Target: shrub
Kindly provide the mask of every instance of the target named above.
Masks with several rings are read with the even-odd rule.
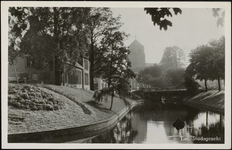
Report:
[[[35,86],[29,85],[13,85],[15,86],[9,85],[9,89],[8,94],[9,92],[8,99],[8,104],[21,109],[38,110],[47,110],[49,111],[54,110],[58,110],[63,108],[64,104],[64,102],[58,99],[54,98],[52,94],[49,94],[43,91],[39,88]]]
[[[58,105],[54,105],[53,108],[54,106],[54,110],[58,110],[59,109]]]
[[[49,104],[44,105],[46,106],[46,110],[53,110],[53,106]]]
[[[21,94],[21,97],[24,99],[29,99],[29,98],[28,94],[24,92],[24,93]]]
[[[16,98],[15,95],[8,95],[8,99],[11,100],[15,99]]]

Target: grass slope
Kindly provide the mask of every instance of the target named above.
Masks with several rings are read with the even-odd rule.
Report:
[[[209,106],[211,106],[216,107],[220,109],[224,109],[224,91],[217,92],[219,91],[216,90],[213,90],[209,91],[200,93],[197,95],[189,99],[185,100],[187,103],[188,101],[191,102],[198,103],[202,105]]]
[[[116,114],[124,108],[125,108],[125,102],[117,97],[115,96],[112,110],[109,110],[110,104],[110,96],[108,101],[105,101],[100,103],[92,100],[93,92],[91,91],[80,89],[75,89],[68,87],[51,85],[47,85],[51,88],[45,88],[41,85],[37,85],[41,90],[49,94],[55,98],[60,100],[64,103],[64,107],[62,109],[50,111],[40,110],[32,110],[19,108],[9,105],[8,108],[8,134],[35,132],[51,130],[67,128],[71,127],[75,127],[90,124],[99,121],[107,119],[111,117]],[[92,113],[90,114],[86,113],[83,109],[85,107]],[[129,103],[132,103],[132,100],[128,100]]]
[[[93,92],[88,91],[80,89],[76,89],[68,87],[58,86],[52,85],[48,85],[42,84],[44,85],[39,85],[41,86],[48,89],[65,96],[80,106],[86,114],[92,114],[93,112],[93,111],[90,107],[86,106],[83,102],[89,101],[93,94]]]

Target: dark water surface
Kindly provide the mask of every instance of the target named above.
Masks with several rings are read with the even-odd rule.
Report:
[[[133,143],[156,144],[163,144],[188,143],[224,143],[224,117],[214,113],[209,112],[199,111],[195,109],[189,107],[183,106],[175,108],[159,108],[154,105],[156,104],[151,104],[148,106],[144,106],[136,110],[134,110],[130,113],[117,124],[113,129],[95,137],[81,141],[84,143]],[[178,131],[173,125],[173,124],[177,119],[183,123],[184,127]]]

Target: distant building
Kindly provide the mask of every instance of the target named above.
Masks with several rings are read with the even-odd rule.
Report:
[[[135,39],[129,46],[130,53],[129,55],[129,59],[131,62],[132,70],[136,73],[137,73],[141,70],[145,68],[143,67],[146,67],[145,58],[144,47],[140,42]]]
[[[129,55],[129,59],[131,62],[131,69],[136,73],[134,74],[138,74],[138,72],[142,70],[147,66],[145,62],[145,58],[144,47],[139,41],[135,39],[129,46],[130,53]],[[148,87],[148,86],[137,82],[136,79],[131,79],[130,82],[131,86],[131,90],[138,90],[140,88],[144,87]]]
[[[16,80],[16,76],[15,71],[17,74],[18,78],[21,82],[32,83],[34,83],[55,84],[55,72],[56,71],[47,69],[39,70],[35,69],[33,66],[33,60],[29,59],[31,58],[27,56],[23,57],[17,57],[15,60],[15,67],[14,69],[13,65],[8,64],[8,78],[9,82],[15,82]],[[76,63],[75,66],[71,66],[66,68],[66,72],[62,77],[66,86],[75,87],[77,88],[90,89],[90,85],[89,80],[90,82],[89,75],[89,62],[87,59],[83,58],[80,62],[82,63]]]

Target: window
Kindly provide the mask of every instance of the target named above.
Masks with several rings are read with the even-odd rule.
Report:
[[[68,76],[70,77],[68,77],[69,79],[69,83],[74,84],[81,84],[81,71],[79,70],[74,70],[72,74]]]
[[[88,60],[84,59],[84,67],[87,71],[89,69],[88,64],[89,66],[88,62],[89,64]]]
[[[88,77],[88,73],[85,73],[85,85],[89,85],[88,79],[89,81]]]

